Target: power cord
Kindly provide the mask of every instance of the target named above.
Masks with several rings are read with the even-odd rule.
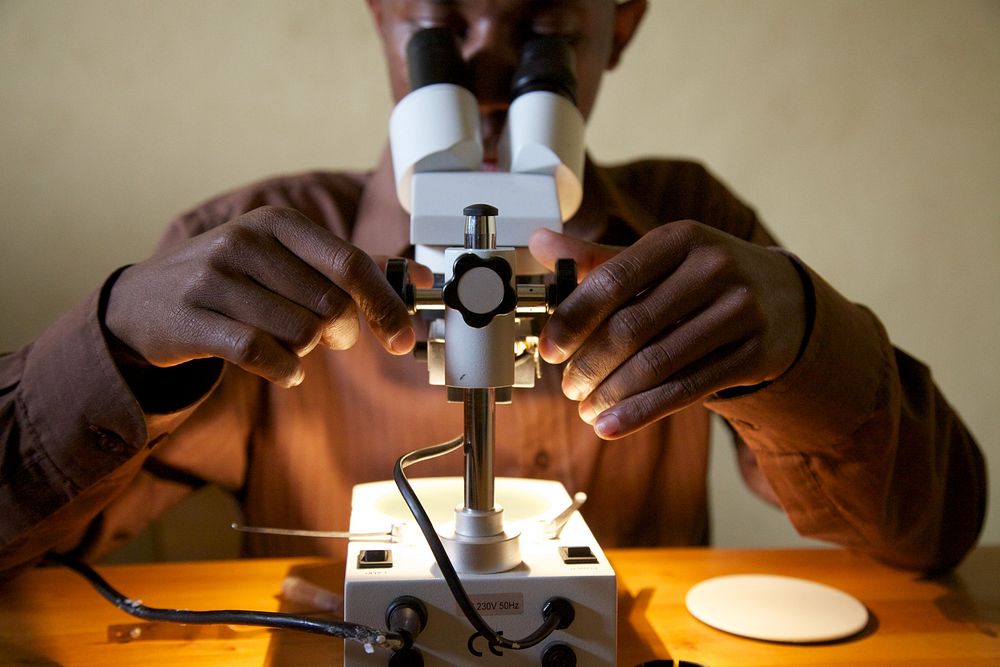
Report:
[[[70,569],[83,577],[106,599],[124,612],[145,620],[173,622],[189,624],[218,624],[255,626],[291,630],[340,638],[362,643],[367,651],[376,646],[396,652],[410,648],[413,639],[404,633],[387,632],[356,623],[320,619],[286,613],[243,610],[221,610],[197,611],[149,607],[122,594],[88,565],[65,555],[49,553],[47,559]],[[471,624],[494,648],[516,650],[531,648],[545,640],[552,632],[569,626],[574,616],[573,606],[563,598],[548,600],[542,610],[543,622],[534,632],[521,639],[510,639],[495,631],[476,610],[427,514],[404,473],[409,466],[453,452],[464,444],[464,436],[406,454],[396,461],[393,472],[394,480],[426,540],[456,603]]]
[[[409,466],[453,452],[464,444],[464,436],[459,436],[452,440],[408,453],[399,458],[395,464],[393,474],[394,480],[427,542],[446,582],[457,604],[473,627],[485,638],[492,647],[513,650],[526,649],[541,643],[555,630],[567,627],[573,620],[574,613],[571,603],[561,598],[550,599],[543,607],[542,612],[544,620],[540,627],[523,639],[515,640],[505,637],[492,628],[475,609],[433,525],[403,471]]]
[[[368,652],[375,646],[393,651],[409,648],[411,641],[399,633],[388,632],[355,623],[320,619],[287,613],[241,610],[223,610],[197,611],[149,607],[144,605],[138,600],[130,599],[114,588],[89,565],[64,555],[49,553],[46,558],[70,569],[84,577],[102,596],[124,612],[145,620],[174,622],[188,624],[215,624],[256,626],[298,631],[340,638],[362,643]]]

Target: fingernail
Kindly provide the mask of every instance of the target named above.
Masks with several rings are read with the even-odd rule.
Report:
[[[319,343],[323,335],[323,331],[317,331],[317,332],[313,339],[304,347],[295,353],[301,358],[305,356],[314,350]]]
[[[621,429],[620,421],[616,415],[612,413],[603,416],[598,419],[595,425],[595,430],[600,437],[605,438],[611,438],[616,436],[620,433]]]
[[[542,337],[539,342],[539,351],[543,359],[547,362],[553,364],[561,363],[567,359],[569,355],[561,348],[557,345],[548,337]]]
[[[287,381],[286,387],[290,388],[298,386],[304,381],[305,375],[304,371],[299,367],[295,372],[293,376]]]
[[[563,393],[572,400],[580,401],[586,398],[588,394],[586,387],[571,378],[564,378],[562,385]]]
[[[411,350],[415,343],[415,333],[411,327],[408,327],[396,333],[389,341],[389,348],[392,353],[398,355],[405,354]]]
[[[590,403],[581,403],[579,407],[579,414],[582,420],[589,425],[593,425],[598,414],[598,412]]]

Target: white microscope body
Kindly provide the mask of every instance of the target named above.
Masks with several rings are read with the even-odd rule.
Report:
[[[533,386],[537,363],[537,336],[525,314],[550,312],[575,284],[575,274],[560,275],[555,285],[544,285],[538,277],[546,271],[527,252],[528,237],[541,226],[558,231],[582,200],[583,120],[572,99],[574,84],[568,46],[553,37],[526,46],[514,89],[496,171],[480,171],[482,159],[478,103],[470,91],[455,81],[462,62],[447,29],[418,31],[409,47],[412,92],[397,104],[389,125],[398,198],[409,214],[416,259],[444,277],[444,288],[416,289],[405,283],[405,267],[390,277],[411,310],[444,310],[444,317],[432,322],[426,351],[431,383],[447,386],[449,400],[464,402],[466,471],[464,479],[417,479],[412,485],[426,503],[440,539],[478,613],[504,638],[524,637],[541,625],[543,607],[556,597],[571,604],[573,620],[528,649],[495,646],[465,618],[422,532],[409,523],[390,540],[352,540],[349,546],[345,586],[345,620],[385,628],[388,611],[402,595],[419,599],[426,608],[426,625],[413,645],[425,665],[608,665],[616,662],[616,586],[614,572],[593,536],[562,485],[557,482],[495,478],[493,468],[495,403],[510,403],[513,386]],[[350,531],[371,532],[410,518],[391,482],[355,486]],[[387,665],[387,656],[347,644],[344,665]],[[464,491],[464,502],[448,514]],[[400,652],[391,664],[404,664]],[[511,509],[507,516],[497,496]],[[520,284],[517,276],[535,276]]]

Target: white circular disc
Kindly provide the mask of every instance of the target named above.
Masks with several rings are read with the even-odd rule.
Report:
[[[734,634],[760,640],[797,643],[831,641],[848,637],[861,631],[868,623],[868,610],[857,599],[835,588],[807,580],[775,575],[746,574],[722,576],[701,582],[688,591],[685,602],[688,610],[695,618],[712,627]]]

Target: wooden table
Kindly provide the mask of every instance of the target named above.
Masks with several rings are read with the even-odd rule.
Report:
[[[619,665],[629,666],[655,658],[685,660],[710,667],[737,665],[1000,665],[1000,546],[980,547],[951,575],[929,579],[884,567],[867,559],[836,550],[752,550],[686,549],[612,550],[608,553],[620,577]],[[164,634],[173,638],[145,638],[123,643],[108,640],[109,626],[143,624],[106,603],[77,575],[59,567],[32,570],[0,586],[0,664],[96,666],[125,665],[341,665],[342,646],[338,640],[286,632],[206,626],[146,626],[145,636]],[[869,609],[873,618],[868,628],[852,639],[835,643],[804,646],[759,642],[726,634],[699,623],[684,610],[684,593],[697,582],[717,575],[752,572],[797,576],[832,585],[858,597]],[[336,591],[342,585],[343,567],[326,561],[280,559],[100,567],[101,573],[126,594],[158,607],[279,609],[293,610],[277,596],[283,578],[291,572]]]

